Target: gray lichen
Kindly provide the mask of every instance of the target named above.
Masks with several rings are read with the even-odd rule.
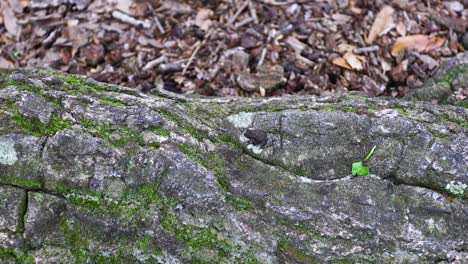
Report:
[[[11,142],[8,141],[4,142],[0,142],[0,163],[6,165],[12,165],[18,160],[16,152],[14,145],[14,142]]]

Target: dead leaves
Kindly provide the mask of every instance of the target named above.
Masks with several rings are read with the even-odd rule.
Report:
[[[415,49],[419,52],[426,52],[440,47],[445,43],[445,39],[427,35],[413,35],[409,36],[399,37],[394,44],[391,51],[392,56],[396,57],[402,50],[410,48],[411,49]]]
[[[358,56],[354,54],[350,51],[349,51],[345,53],[343,57],[336,58],[331,62],[334,64],[348,70],[353,70],[360,71],[364,69],[365,57],[361,56]]]
[[[348,70],[352,70],[352,68],[347,62],[344,58],[341,57],[333,59],[332,63],[336,65],[346,69]]]
[[[15,65],[9,61],[4,58],[0,57],[0,69],[9,68],[14,68]]]
[[[6,1],[1,9],[1,14],[3,17],[3,22],[6,29],[9,34],[13,36],[16,36],[18,32],[18,26],[17,19],[14,13],[13,7],[11,6],[10,5],[8,1]]]
[[[214,13],[212,10],[204,8],[202,8],[198,10],[195,20],[195,25],[196,25],[203,30],[207,32],[213,23],[212,19],[211,21],[210,18],[210,17],[214,15]]]
[[[46,65],[68,72],[86,74],[100,80],[145,90],[162,80],[164,87],[182,92],[210,95],[239,95],[244,96],[298,94],[319,94],[349,90],[361,90],[371,95],[404,95],[404,89],[418,87],[421,82],[431,76],[442,58],[453,56],[468,49],[468,35],[464,38],[468,23],[466,19],[467,9],[449,1],[431,1],[431,7],[413,0],[379,1],[386,4],[370,4],[374,1],[352,0],[318,1],[206,1],[112,0],[0,0],[0,26],[3,30],[0,39],[0,67],[35,65]],[[282,65],[286,81],[281,89],[269,89],[272,85],[258,81],[256,65]],[[432,34],[446,39],[448,43],[430,52],[417,52],[440,46],[440,38],[423,36],[425,41],[414,42],[411,38],[405,42],[397,37]],[[244,88],[240,88],[237,78],[239,72],[247,72],[249,78],[244,78]],[[244,92],[248,79],[253,76],[256,87],[250,92]],[[224,59],[226,51],[241,49],[243,50]],[[394,42],[394,53],[397,57],[391,56]],[[400,52],[406,48],[414,50]],[[266,78],[274,79],[265,73]]]
[[[392,7],[388,6],[384,6],[381,10],[377,15],[370,31],[369,32],[366,42],[368,44],[372,44],[373,42],[377,37],[379,35],[387,31],[387,29],[393,25],[393,18],[394,10]]]
[[[364,69],[363,62],[365,62],[365,57],[359,56],[356,55],[349,51],[345,53],[345,54],[343,57],[346,61],[351,67],[351,68],[355,70],[360,71]]]

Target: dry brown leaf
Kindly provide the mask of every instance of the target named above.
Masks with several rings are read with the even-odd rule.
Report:
[[[403,50],[407,48],[413,48],[420,52],[426,52],[436,48],[440,47],[445,43],[445,39],[427,35],[411,35],[409,36],[399,37],[394,44],[391,52],[392,56],[396,57]]]
[[[362,14],[364,12],[363,9],[357,7],[357,0],[350,0],[350,2],[349,3],[351,12],[355,14]]]
[[[333,20],[334,20],[337,25],[343,25],[349,23],[352,19],[352,17],[347,15],[341,14],[334,14],[331,16]]]
[[[332,63],[336,65],[349,70],[353,70],[353,69],[344,58],[341,57],[333,59]]]
[[[14,68],[14,64],[11,62],[2,57],[0,57],[0,69],[10,68]]]
[[[352,69],[359,71],[363,70],[364,68],[363,63],[361,62],[365,61],[364,57],[358,56],[357,56],[351,52],[346,52],[343,57]]]
[[[406,36],[407,31],[406,26],[403,22],[400,21],[396,26],[396,30],[399,35],[400,33],[400,36]]]
[[[200,28],[205,31],[208,31],[213,22],[213,21],[209,19],[214,13],[212,10],[204,8],[202,8],[198,10],[195,20],[195,25],[196,25]]]
[[[18,26],[17,19],[14,13],[12,8],[7,4],[6,3],[3,7],[2,16],[3,14],[4,25],[8,33],[13,36],[17,36],[16,35],[18,31]]]
[[[394,10],[392,7],[388,6],[384,6],[381,10],[377,15],[375,19],[371,29],[369,32],[366,42],[368,44],[372,44],[379,34],[383,32],[389,25],[393,23],[393,16]]]
[[[349,51],[351,51],[357,48],[356,46],[345,43],[342,43],[338,45],[337,50],[338,52],[343,54]]]
[[[118,0],[115,8],[125,13],[130,14],[130,7],[132,6],[133,2],[132,0],[120,0],[119,2]]]
[[[30,4],[30,0],[21,0],[19,1],[22,8],[25,8],[29,6]]]
[[[384,71],[382,72],[387,72],[391,70],[391,68],[392,68],[390,63],[383,59],[380,60],[382,70]]]

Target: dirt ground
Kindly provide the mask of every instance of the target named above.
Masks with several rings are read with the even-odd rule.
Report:
[[[322,94],[360,90],[372,96],[386,95],[401,96],[421,86],[437,69],[442,59],[453,56],[468,49],[468,1],[406,0],[324,0],[320,1],[290,0],[202,0],[184,1],[136,0],[1,0],[0,5],[0,67],[47,66],[66,72],[83,74],[100,81],[132,87],[147,92],[156,87],[179,93],[226,96],[275,96],[291,94]],[[461,100],[468,95],[467,88],[456,92]]]

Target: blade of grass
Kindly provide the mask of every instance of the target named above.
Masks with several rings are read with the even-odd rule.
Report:
[[[374,146],[368,154],[364,160],[365,161],[367,161],[373,154],[376,148],[376,146]]]

